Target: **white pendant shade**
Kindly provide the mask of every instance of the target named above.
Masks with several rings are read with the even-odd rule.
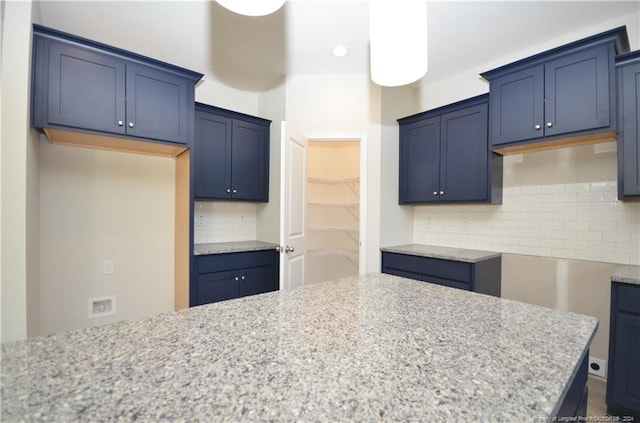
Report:
[[[427,38],[427,7],[426,0],[370,0],[370,49],[371,79],[377,84],[383,86],[397,86],[409,84],[422,78],[427,71],[428,65]]]
[[[281,8],[285,1],[286,0],[216,0],[218,3],[232,12],[248,16],[262,16],[270,14]]]

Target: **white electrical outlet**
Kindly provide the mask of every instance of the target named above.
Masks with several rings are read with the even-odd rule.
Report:
[[[204,226],[204,216],[201,214],[197,216],[197,226],[201,227]]]
[[[432,229],[432,219],[429,215],[426,219],[426,228],[428,229]]]
[[[468,231],[470,227],[469,222],[469,220],[465,220],[467,219],[463,220],[463,229],[464,231]]]
[[[114,264],[114,260],[104,260],[103,263],[103,274],[106,275],[110,275],[114,274],[115,270]]]
[[[606,376],[606,361],[598,358],[593,357],[589,357],[588,372],[593,375],[603,378],[607,377]]]

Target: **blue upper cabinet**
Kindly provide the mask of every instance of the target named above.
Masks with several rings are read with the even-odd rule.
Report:
[[[502,152],[515,148],[523,149],[528,144],[542,142],[552,144],[568,138],[584,141],[605,131],[613,134],[616,129],[616,97],[614,63],[615,55],[630,50],[625,27],[620,27],[519,61],[482,74],[490,83],[490,144],[492,149]]]
[[[187,145],[193,137],[193,110],[195,83],[202,75],[191,71],[67,34],[34,25],[34,41],[32,121],[34,127],[48,128],[135,139],[166,142]]]
[[[246,115],[196,102],[196,113],[194,154],[195,174],[194,181],[195,197],[202,199],[213,199],[267,202],[269,197],[269,172],[270,120]]]
[[[406,204],[444,202],[501,202],[502,168],[502,158],[488,149],[488,95],[483,95],[450,105],[400,119],[399,204]]]
[[[618,144],[618,172],[619,176],[618,187],[618,198],[622,200],[627,199],[640,199],[640,131],[638,127],[640,123],[640,108],[637,103],[640,98],[640,51],[635,51],[617,58],[618,93],[618,119],[619,123]]]

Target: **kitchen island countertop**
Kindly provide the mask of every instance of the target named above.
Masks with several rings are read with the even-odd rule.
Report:
[[[2,344],[2,390],[1,415],[3,421],[111,421],[115,420],[168,421],[527,421],[555,414],[587,351],[598,324],[594,318],[387,275],[373,274],[321,283],[197,307],[136,320]]]

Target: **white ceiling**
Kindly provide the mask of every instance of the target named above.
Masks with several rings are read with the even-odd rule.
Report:
[[[261,91],[279,82],[285,74],[368,73],[368,0],[290,0],[280,11],[265,17],[247,17],[234,14],[212,1],[72,1],[44,0],[40,2],[41,21],[43,25],[99,41],[201,72],[230,86],[251,91]],[[429,34],[429,71],[423,82],[432,83],[459,71],[476,68],[484,63],[514,54],[521,50],[567,34],[580,33],[600,23],[626,15],[640,17],[640,0],[628,1],[508,1],[428,1]],[[330,50],[337,44],[349,45],[351,54],[343,58],[334,58]]]

